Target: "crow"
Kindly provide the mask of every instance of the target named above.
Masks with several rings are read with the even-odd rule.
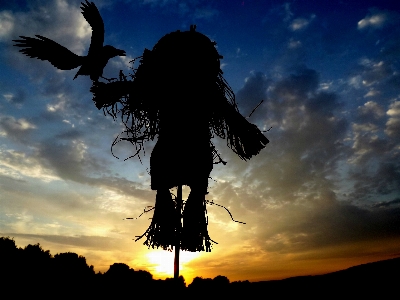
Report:
[[[103,46],[105,29],[102,18],[95,4],[86,0],[86,3],[81,2],[82,14],[91,27],[92,31],[91,41],[87,56],[79,56],[52,40],[40,35],[35,35],[36,38],[21,36],[22,40],[12,40],[17,43],[13,46],[21,47],[20,52],[32,58],[49,61],[52,65],[61,70],[70,70],[81,66],[74,78],[74,79],[79,75],[89,75],[91,80],[97,82],[100,76],[103,78],[103,70],[109,59],[118,56],[126,56],[125,50],[119,50],[112,46],[108,45]]]

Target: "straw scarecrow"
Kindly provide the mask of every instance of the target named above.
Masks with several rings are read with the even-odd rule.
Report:
[[[117,139],[130,141],[136,148],[138,154],[142,148],[144,142],[158,138],[151,155],[150,162],[151,188],[157,191],[154,214],[150,226],[140,238],[146,236],[145,246],[155,248],[170,249],[178,244],[182,250],[193,251],[211,251],[211,240],[207,231],[206,199],[208,179],[214,163],[222,161],[210,138],[217,136],[227,140],[227,144],[241,159],[246,160],[259,153],[269,141],[257,127],[246,120],[238,111],[233,92],[223,77],[220,67],[220,56],[215,47],[216,43],[194,29],[192,25],[189,31],[178,31],[170,33],[161,38],[151,50],[145,49],[138,66],[131,75],[132,81],[120,72],[120,79],[108,83],[94,82],[91,89],[96,107],[115,117],[119,112],[126,127],[125,136]],[[177,204],[170,192],[170,188],[186,185],[190,187],[190,193],[183,208],[183,213],[175,208]]]
[[[220,56],[215,47],[216,43],[194,29],[192,25],[189,31],[178,31],[170,33],[161,38],[151,50],[146,49],[140,58],[139,65],[128,77],[121,70],[118,78],[108,79],[102,76],[103,70],[109,59],[118,56],[125,56],[125,52],[108,45],[103,46],[104,36],[104,23],[95,4],[87,0],[81,3],[82,14],[92,28],[92,36],[88,54],[84,56],[78,56],[63,46],[41,35],[34,37],[20,36],[21,40],[14,40],[20,52],[30,57],[47,61],[60,70],[70,70],[81,66],[74,79],[79,75],[89,75],[93,83],[91,90],[96,107],[115,118],[120,115],[126,131],[115,140],[113,144],[123,140],[131,142],[136,148],[135,157],[143,148],[144,142],[158,138],[150,158],[151,188],[157,191],[153,217],[150,225],[146,232],[136,240],[146,237],[144,244],[151,248],[175,249],[175,279],[179,277],[179,250],[196,251],[211,251],[211,241],[207,227],[208,223],[205,196],[208,192],[208,179],[215,163],[224,163],[211,141],[212,137],[217,136],[226,140],[228,145],[241,159],[246,160],[259,153],[269,141],[257,127],[246,120],[238,111],[233,92],[223,77],[220,67]],[[182,185],[188,185],[191,191],[182,209]],[[177,196],[173,199],[170,189],[178,186]],[[99,81],[100,77],[108,82]]]

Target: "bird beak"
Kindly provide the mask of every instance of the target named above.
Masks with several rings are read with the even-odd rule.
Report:
[[[118,50],[118,56],[126,56],[126,52],[123,50]]]

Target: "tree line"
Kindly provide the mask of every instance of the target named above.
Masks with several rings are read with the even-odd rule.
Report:
[[[72,252],[59,253],[52,256],[49,250],[44,250],[39,243],[22,248],[18,248],[12,238],[6,237],[0,237],[0,280],[3,294],[0,294],[0,299],[11,299],[10,295],[18,299],[25,297],[38,296],[42,299],[53,299],[57,297],[80,299],[100,299],[121,298],[134,299],[141,297],[152,299],[163,297],[168,299],[177,295],[175,298],[191,297],[197,299],[245,299],[259,297],[265,299],[290,298],[304,296],[310,299],[322,299],[329,295],[337,297],[344,296],[351,296],[357,298],[364,296],[379,295],[378,299],[390,298],[383,296],[397,293],[400,265],[400,257],[357,266],[344,270],[323,275],[307,276],[302,276],[278,280],[256,282],[242,281],[230,282],[227,277],[220,275],[212,279],[208,278],[197,277],[187,286],[182,275],[177,282],[172,277],[164,280],[155,280],[150,272],[142,270],[135,270],[123,263],[115,263],[104,273],[95,273],[93,266],[89,266],[84,257]],[[7,292],[8,297],[2,297]]]
[[[135,270],[123,263],[115,263],[104,273],[95,273],[93,265],[88,265],[85,257],[72,252],[59,253],[52,256],[49,250],[44,250],[39,243],[33,245],[29,244],[23,248],[18,248],[11,237],[0,237],[0,276],[5,286],[16,291],[18,296],[28,296],[34,294],[51,297],[63,295],[94,298],[123,297],[134,298],[138,296],[156,297],[178,292],[182,294],[202,293],[211,295],[216,293],[221,294],[217,291],[227,291],[229,287],[238,283],[231,283],[227,277],[219,275],[213,279],[197,277],[187,286],[183,277],[177,282],[170,278],[163,280],[155,280],[150,272],[142,270]]]

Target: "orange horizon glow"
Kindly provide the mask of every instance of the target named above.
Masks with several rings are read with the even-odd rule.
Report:
[[[180,251],[180,273],[184,278],[187,286],[191,283],[195,277],[214,278],[219,275],[226,276],[231,282],[247,280],[251,282],[277,280],[298,276],[319,275],[346,269],[353,266],[399,257],[398,246],[400,242],[399,238],[390,238],[377,241],[367,241],[329,247],[298,253],[268,253],[264,256],[248,255],[238,248],[229,253],[215,247],[212,253]],[[144,270],[150,272],[155,280],[174,277],[174,252],[157,249],[148,249],[139,244],[137,250],[123,257],[119,252],[99,252],[98,250],[86,251],[82,248],[76,247],[66,247],[62,249],[57,248],[56,244],[50,244],[44,241],[39,241],[44,250],[49,250],[53,257],[56,253],[69,252],[74,252],[85,257],[88,265],[93,265],[95,272],[105,273],[113,263],[124,263],[134,270]],[[24,240],[22,244],[20,239],[16,238],[16,245],[23,248],[29,244],[34,244],[38,242]]]

